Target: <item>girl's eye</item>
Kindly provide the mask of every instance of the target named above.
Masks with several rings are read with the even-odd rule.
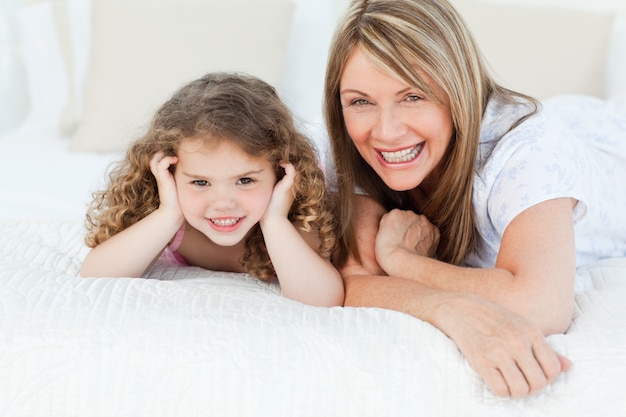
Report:
[[[204,180],[194,180],[193,179],[192,184],[199,187],[204,187],[208,185],[209,185],[208,181]]]
[[[238,185],[250,185],[254,183],[254,181],[253,179],[248,177],[243,177],[245,178],[240,178],[237,182]]]

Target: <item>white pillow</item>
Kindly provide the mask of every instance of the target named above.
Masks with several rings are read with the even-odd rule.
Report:
[[[70,146],[72,150],[109,151],[122,150],[142,133],[154,112],[173,92],[184,84],[210,71],[237,71],[255,75],[275,86],[279,87],[283,74],[287,41],[293,8],[292,0],[93,0],[92,15],[91,53],[83,97],[84,109],[78,128]]]
[[[607,98],[619,97],[626,98],[626,19],[622,16],[618,16],[615,20],[612,30],[612,36],[609,49],[607,68],[606,95]]]
[[[614,14],[609,12],[511,4],[497,4],[463,0],[453,0],[454,4],[467,21],[497,80],[505,87],[541,98],[566,93],[591,95],[604,98],[608,48]]]

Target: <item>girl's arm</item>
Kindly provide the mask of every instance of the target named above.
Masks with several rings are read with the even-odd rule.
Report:
[[[281,164],[285,170],[285,175],[275,186],[270,204],[260,223],[266,245],[280,284],[283,295],[289,298],[308,304],[320,306],[343,306],[344,294],[343,282],[339,273],[329,261],[321,257],[316,249],[319,243],[317,238],[314,234],[299,230],[288,220],[287,215],[294,198],[292,188],[296,174],[295,169],[291,164]]]
[[[376,256],[382,267],[388,274],[413,280],[433,288],[472,293],[502,306],[532,322],[546,334],[563,333],[568,327],[572,319],[574,299],[575,253],[573,215],[572,211],[575,200],[567,198],[546,201],[529,208],[513,219],[505,231],[494,268],[466,268],[454,266],[422,255],[408,244],[408,240],[402,237],[404,231],[413,230],[418,216],[411,212],[395,211],[385,215],[380,224],[380,231],[377,237]]]
[[[178,221],[174,216],[158,209],[138,222],[95,247],[87,254],[80,271],[80,275],[84,277],[141,277],[161,253],[178,230],[182,225],[182,221]]]
[[[341,270],[346,286],[346,296],[345,305],[386,308],[406,313],[432,324],[452,339],[474,369],[497,395],[520,397],[541,389],[570,367],[570,361],[559,355],[549,346],[540,329],[522,317],[495,303],[468,292],[443,290],[427,286],[415,280],[385,275],[376,258],[374,243],[378,232],[379,221],[384,214],[384,209],[368,197],[358,196],[354,221],[361,263],[350,257]],[[432,231],[427,231],[426,235],[433,236]]]
[[[80,275],[84,277],[140,277],[158,257],[184,222],[184,218],[179,208],[174,178],[168,169],[170,165],[176,163],[176,157],[166,157],[161,152],[151,160],[151,169],[157,180],[161,202],[160,207],[155,211],[138,222],[101,243],[90,251],[87,255],[80,270]]]

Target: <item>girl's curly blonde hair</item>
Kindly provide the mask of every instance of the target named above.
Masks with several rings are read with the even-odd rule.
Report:
[[[320,239],[319,253],[328,259],[337,247],[335,207],[326,188],[324,173],[320,167],[314,147],[296,128],[291,113],[278,96],[275,89],[260,79],[247,75],[231,73],[210,73],[180,88],[155,114],[147,133],[129,146],[125,158],[113,166],[109,174],[107,187],[94,193],[86,215],[85,225],[87,232],[85,243],[92,248],[142,219],[160,206],[156,180],[150,170],[149,162],[156,153],[162,151],[175,157],[182,140],[186,138],[201,138],[208,141],[229,140],[249,155],[266,157],[275,167],[279,180],[283,174],[278,162],[282,160],[292,163],[297,173],[294,189],[295,198],[288,216],[289,220],[302,222],[304,230],[317,233]],[[248,272],[262,280],[271,280],[275,273],[258,223],[248,234],[241,263]]]

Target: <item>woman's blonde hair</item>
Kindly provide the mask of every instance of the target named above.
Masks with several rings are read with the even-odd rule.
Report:
[[[297,175],[294,187],[295,199],[288,216],[291,221],[301,221],[304,229],[318,234],[321,242],[319,250],[322,256],[330,257],[337,244],[335,218],[332,205],[314,147],[296,128],[291,113],[279,98],[274,88],[257,78],[241,74],[227,73],[211,73],[182,87],[156,112],[146,134],[130,145],[123,160],[116,164],[110,172],[106,189],[95,192],[87,212],[85,224],[87,231],[85,242],[90,248],[97,245],[142,219],[160,206],[156,180],[150,170],[149,162],[155,154],[162,151],[169,155],[176,155],[181,142],[185,137],[208,141],[229,140],[249,155],[265,157],[275,166],[278,178],[283,174],[278,161],[288,161],[294,165]],[[260,279],[269,280],[275,275],[258,223],[247,236],[242,264],[247,271]]]
[[[442,163],[442,176],[429,201],[421,210],[440,231],[441,237],[437,252],[438,259],[460,265],[474,248],[476,240],[472,202],[472,188],[482,115],[490,98],[495,97],[506,103],[528,100],[533,108],[526,118],[536,111],[536,103],[534,99],[499,86],[490,76],[479,48],[465,23],[455,9],[446,0],[354,0],[337,27],[331,46],[325,81],[324,110],[333,153],[339,194],[341,258],[351,255],[360,260],[352,224],[355,186],[359,186],[386,208],[416,209],[409,201],[407,193],[393,191],[385,184],[359,154],[346,131],[339,94],[341,77],[347,60],[357,47],[383,70],[398,77],[408,84],[416,87],[443,103],[445,97],[438,97],[427,81],[432,80],[448,98],[453,126],[453,135]]]

